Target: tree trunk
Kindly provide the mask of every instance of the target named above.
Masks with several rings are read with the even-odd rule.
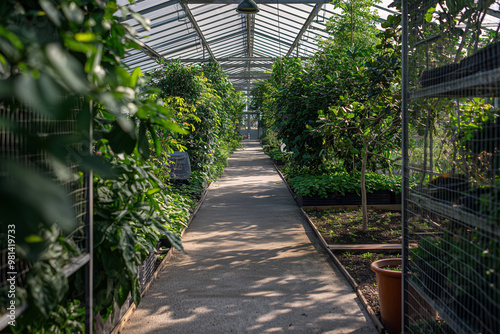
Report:
[[[367,141],[364,137],[363,139],[364,151],[363,159],[362,157],[361,178],[361,192],[362,204],[363,224],[362,229],[363,231],[367,231],[368,227],[368,223],[367,200],[365,178],[367,164],[368,152],[368,145]]]

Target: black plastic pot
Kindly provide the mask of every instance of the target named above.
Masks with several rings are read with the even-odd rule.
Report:
[[[331,194],[327,196],[329,197],[324,198],[317,196],[297,196],[297,202],[299,206],[323,206],[342,205],[342,203],[341,198],[336,195]]]
[[[392,192],[387,190],[378,190],[380,191],[375,191],[371,193],[367,193],[367,204],[370,205],[395,204],[395,200],[396,198]],[[362,203],[361,195],[359,195],[356,193],[349,193],[342,196],[342,205],[361,205]]]

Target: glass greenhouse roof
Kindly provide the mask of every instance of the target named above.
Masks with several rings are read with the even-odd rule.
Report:
[[[240,14],[235,12],[240,0],[139,0],[134,2],[131,8],[149,20],[151,29],[147,31],[134,18],[128,17],[123,21],[136,30],[139,39],[143,46],[141,50],[130,50],[126,55],[125,64],[131,68],[140,67],[144,73],[160,68],[157,59],[167,60],[178,59],[187,64],[207,61],[214,58],[222,67],[237,90],[248,91],[252,86],[254,80],[270,77],[269,71],[274,59],[279,56],[298,57],[304,58],[312,55],[318,50],[317,43],[318,38],[324,38],[329,35],[325,30],[325,24],[333,15],[337,15],[332,4],[324,0],[260,0],[256,1],[260,11],[256,14]],[[392,11],[386,7],[391,1],[387,1],[376,8],[382,22]],[[118,0],[119,5],[128,4],[128,0]]]

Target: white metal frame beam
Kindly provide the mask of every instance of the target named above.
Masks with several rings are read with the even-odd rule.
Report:
[[[286,55],[286,57],[290,57],[290,56],[293,51],[298,45],[298,44],[302,38],[302,37],[307,30],[309,26],[312,22],[319,11],[323,5],[324,4],[316,4],[313,9],[310,13],[306,21],[297,35],[293,43],[288,51]]]
[[[186,14],[191,24],[197,33],[200,39],[202,44],[211,57],[214,61],[217,61],[216,58],[207,42],[205,37],[192,13],[188,6],[186,1],[180,1],[179,3]]]
[[[246,32],[247,38],[247,56],[249,57],[253,57],[253,50],[255,19],[255,14],[249,14],[245,15]]]
[[[275,58],[276,57],[222,57],[224,58],[220,58],[214,59],[220,62],[233,62],[250,61],[255,61],[270,62],[270,63],[274,62]],[[182,62],[206,62],[210,61],[210,58],[180,58],[181,63]],[[251,66],[259,66],[262,64],[254,64]],[[225,65],[229,65],[231,64],[227,64]]]
[[[221,64],[221,67],[224,69],[243,68],[243,67],[245,68],[249,65],[245,64]],[[254,63],[250,65],[253,68],[263,68],[270,69],[272,68],[272,64],[256,64]]]
[[[253,79],[267,79],[271,78],[271,73],[250,74],[248,74],[245,72],[244,72],[240,74],[229,74],[228,77],[230,79],[238,79],[242,80]]]

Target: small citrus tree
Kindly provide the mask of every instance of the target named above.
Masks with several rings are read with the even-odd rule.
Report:
[[[385,24],[386,30],[381,36],[381,42],[377,48],[373,50],[377,56],[366,57],[365,66],[361,68],[354,74],[357,78],[354,85],[346,89],[341,93],[338,103],[320,114],[320,130],[324,135],[327,141],[345,156],[361,154],[362,159],[361,170],[361,190],[363,214],[363,230],[367,230],[367,205],[365,179],[368,157],[375,156],[385,159],[384,152],[398,149],[400,141],[401,115],[400,65],[398,28],[399,18],[390,16]],[[347,57],[356,57],[355,53],[347,52]],[[360,92],[367,92],[361,95]]]

